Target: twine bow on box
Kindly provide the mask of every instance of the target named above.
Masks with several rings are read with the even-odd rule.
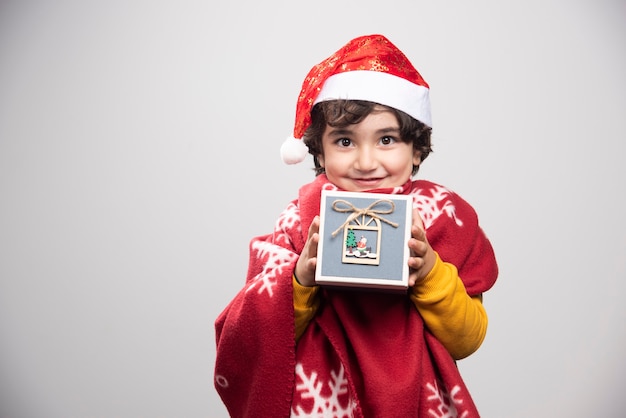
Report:
[[[388,199],[380,199],[371,203],[367,208],[357,208],[352,203],[342,199],[338,199],[333,202],[332,207],[335,211],[342,213],[347,213],[352,212],[347,218],[344,223],[335,230],[331,235],[334,237],[351,222],[361,216],[368,216],[384,222],[397,229],[398,224],[387,219],[379,215],[390,214],[395,210],[395,205],[393,201]],[[391,207],[387,209],[374,209],[376,205],[388,203]],[[342,204],[348,207],[340,207]]]

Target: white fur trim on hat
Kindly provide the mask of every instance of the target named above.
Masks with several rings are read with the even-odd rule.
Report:
[[[353,100],[364,100],[374,102],[397,109],[404,112],[428,126],[432,128],[429,94],[429,88],[411,82],[403,78],[387,73],[375,71],[348,71],[330,76],[325,82],[314,104],[322,101],[342,99]]]
[[[280,150],[281,156],[282,161],[287,164],[296,164],[301,162],[305,159],[308,152],[308,148],[301,139],[297,139],[291,136],[285,140],[281,146]]]

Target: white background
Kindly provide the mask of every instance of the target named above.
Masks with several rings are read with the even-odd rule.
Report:
[[[491,320],[487,338],[479,352],[458,364],[484,417],[623,417],[626,381],[625,338],[626,221],[624,152],[626,104],[626,2],[617,0],[443,1],[172,1],[5,0],[0,2],[0,418],[223,417],[227,415],[213,387],[214,319],[244,283],[249,238],[271,230],[274,220],[303,183],[312,180],[311,161],[287,167],[279,160],[279,145],[291,133],[296,98],[307,71],[354,36],[381,32],[404,51],[431,85],[435,152],[425,162],[419,176],[451,187],[474,205],[497,253],[501,270],[499,281],[484,299]]]

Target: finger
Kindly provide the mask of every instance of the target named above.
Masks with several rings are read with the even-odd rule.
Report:
[[[410,239],[408,245],[412,256],[416,256],[420,257],[424,256],[424,255],[427,250],[427,245],[425,241],[419,239],[414,237]]]
[[[311,236],[309,240],[308,249],[308,254],[309,258],[315,258],[317,257],[317,253],[319,240],[319,233],[315,232],[311,235]]]
[[[426,235],[424,229],[414,224],[411,228],[411,236],[415,239],[419,241],[426,241]]]
[[[316,281],[315,282],[316,268],[317,258],[314,257],[312,258],[307,259],[306,264],[306,276],[308,281],[306,282],[308,286],[311,286],[315,285]]]
[[[417,281],[419,276],[419,273],[418,269],[419,263],[414,257],[410,258],[408,263],[409,265],[409,274],[408,283],[409,287],[413,287]]]
[[[315,274],[317,258],[317,249],[319,238],[319,233],[313,233],[311,237],[307,241],[299,258],[296,265],[295,272],[297,278],[300,284],[306,286],[312,286],[315,282]]]
[[[408,261],[409,266],[412,270],[416,271],[420,269],[424,265],[424,261],[422,257],[410,257]]]
[[[315,216],[312,221],[309,227],[308,234],[308,238],[311,239],[312,235],[319,232],[320,220],[319,216]]]
[[[412,215],[412,224],[417,226],[423,230],[425,229],[424,223],[422,218],[421,217],[417,208],[413,208]]]

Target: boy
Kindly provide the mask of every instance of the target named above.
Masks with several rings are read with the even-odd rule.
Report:
[[[477,216],[469,204],[446,188],[424,180],[411,180],[430,151],[430,109],[427,84],[400,50],[382,35],[357,37],[309,72],[298,100],[294,136],[281,147],[282,159],[288,163],[301,162],[308,151],[314,156],[317,177],[299,190],[299,195],[279,217],[273,233],[253,239],[250,245],[250,263],[246,285],[216,320],[217,354],[214,383],[231,416],[279,417],[322,416],[344,417],[479,416],[454,362],[479,348],[486,334],[487,318],[482,303],[482,293],[493,285],[497,276],[497,266],[491,245],[478,224]],[[320,196],[323,189],[412,195],[414,204],[409,266],[409,291],[405,294],[382,293],[324,288],[315,284]]]

